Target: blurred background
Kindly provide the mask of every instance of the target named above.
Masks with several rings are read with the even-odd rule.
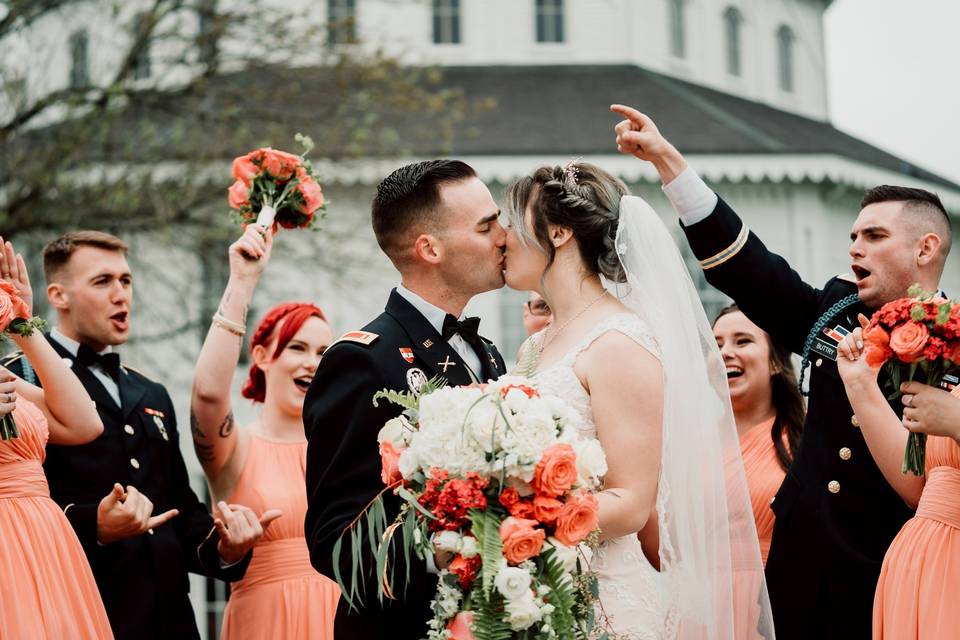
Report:
[[[319,232],[281,232],[250,314],[252,321],[282,299],[311,300],[324,308],[337,333],[360,327],[380,311],[398,277],[376,246],[369,224],[369,203],[378,181],[397,166],[416,159],[452,155],[474,166],[498,199],[509,182],[543,163],[562,164],[577,156],[613,171],[653,204],[676,231],[676,223],[652,168],[616,153],[608,104],[619,101],[642,109],[759,236],[815,285],[848,268],[847,239],[864,189],[886,182],[936,190],[954,217],[960,214],[960,157],[955,117],[960,111],[960,87],[956,85],[958,3],[940,0],[736,0],[15,0],[0,3],[0,235],[13,241],[28,259],[35,290],[43,291],[40,248],[62,231],[89,228],[111,231],[130,243],[135,296],[131,341],[121,349],[125,361],[166,384],[184,418],[194,360],[227,278],[226,246],[241,232],[228,213],[226,198],[231,158],[265,145],[296,152],[295,133],[312,136],[329,212]],[[493,339],[509,359],[526,336],[521,321],[524,293],[504,290],[477,297],[468,311],[482,316],[481,333]],[[226,587],[195,577],[192,594],[204,637],[217,637]],[[710,316],[727,301],[705,283],[677,229],[679,244]],[[199,493],[207,491],[185,428],[180,440]],[[960,293],[960,257],[954,252],[942,285],[951,296]],[[251,418],[254,410],[237,395],[238,418]],[[38,312],[49,311],[39,294]]]

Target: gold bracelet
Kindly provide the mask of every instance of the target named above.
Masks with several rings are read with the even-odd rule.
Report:
[[[217,311],[212,318],[214,325],[231,333],[239,337],[245,336],[246,331],[246,327],[227,318]]]

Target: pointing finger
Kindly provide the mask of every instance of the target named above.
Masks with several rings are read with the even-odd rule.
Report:
[[[635,125],[639,126],[642,128],[649,123],[652,123],[649,117],[638,110],[628,106],[619,104],[614,104],[609,108],[612,112],[620,114],[629,120]]]
[[[174,517],[178,515],[179,511],[176,509],[171,509],[159,515],[148,518],[146,525],[148,529],[154,529],[169,521]]]
[[[866,329],[870,323],[870,320],[863,314],[861,312],[858,316],[858,320],[860,324],[862,329]]]
[[[282,511],[277,509],[271,509],[264,512],[260,517],[259,522],[263,530],[265,531],[271,523],[279,518],[283,515]]]

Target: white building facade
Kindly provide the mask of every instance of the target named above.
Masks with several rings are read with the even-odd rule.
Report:
[[[634,192],[648,199],[676,231],[681,249],[687,251],[652,167],[616,153],[607,105],[624,100],[651,114],[694,166],[770,248],[785,256],[806,280],[816,285],[848,269],[848,237],[863,191],[878,184],[903,184],[937,191],[958,223],[960,187],[834,130],[828,122],[823,16],[830,2],[818,0],[328,0],[303,3],[303,25],[330,26],[330,48],[379,47],[409,64],[446,67],[450,85],[497,98],[497,107],[467,124],[449,154],[473,165],[499,199],[506,185],[543,163],[562,164],[577,156],[622,176]],[[376,246],[369,224],[369,203],[379,179],[406,162],[442,153],[427,140],[413,140],[408,158],[374,158],[339,164],[319,162],[331,213],[325,232],[281,235],[255,301],[254,318],[282,299],[313,300],[323,307],[337,332],[358,328],[379,313],[398,277]],[[102,1],[71,3],[0,46],[7,60],[6,101],[0,96],[0,115],[14,111],[19,101],[108,72],[129,33],[128,25],[142,3],[135,0],[109,12]],[[138,280],[133,343],[123,350],[125,360],[167,384],[182,416],[181,443],[200,493],[205,486],[185,425],[193,363],[204,328],[196,328],[158,342],[142,337],[163,335],[201,294],[194,277],[200,266],[166,242],[147,236],[131,239],[139,255],[169,262],[179,308],[171,309],[169,283]],[[478,296],[467,311],[482,316],[481,332],[497,342],[508,361],[524,337],[520,320],[523,294],[501,291]],[[150,50],[142,65],[142,81],[158,78],[173,85],[189,77],[200,52]],[[194,577],[193,592],[202,634],[214,632],[224,590]],[[185,9],[164,19],[163,28],[186,34],[201,32],[205,24],[195,11]],[[960,295],[960,251],[953,252],[942,285],[948,294]],[[691,272],[711,312],[725,300],[707,286],[693,261]],[[309,263],[318,252],[334,252],[343,269],[315,272]],[[256,413],[236,394],[240,421]],[[222,49],[249,46],[238,33]],[[295,64],[306,65],[323,57],[306,52]],[[219,11],[234,4],[220,0]]]

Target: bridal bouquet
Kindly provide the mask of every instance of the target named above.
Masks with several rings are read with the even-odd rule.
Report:
[[[26,303],[24,303],[15,287],[6,281],[0,280],[0,333],[4,338],[10,332],[27,337],[31,336],[34,330],[42,330],[46,327],[46,323],[38,317],[29,318],[30,311]],[[20,436],[12,412],[0,418],[0,439],[7,440]]]
[[[863,333],[865,347],[864,356],[871,366],[883,366],[888,371],[893,388],[889,400],[900,398],[900,385],[902,381],[913,381],[919,371],[921,381],[932,386],[955,384],[960,373],[960,301],[943,299],[923,290],[915,284],[908,292],[908,297],[889,302],[875,313]],[[926,434],[910,433],[902,466],[902,473],[910,472],[918,476],[924,475]]]
[[[325,212],[324,197],[315,172],[306,156],[314,145],[309,137],[297,134],[296,139],[305,149],[301,156],[267,147],[258,149],[234,159],[232,166],[232,175],[236,181],[228,188],[228,203],[241,223],[255,222],[266,228],[276,223],[287,229],[312,228],[317,221],[316,216]]]
[[[586,639],[593,627],[597,580],[588,572],[585,554],[598,537],[597,500],[591,493],[606,472],[606,460],[598,441],[577,436],[578,414],[559,398],[541,395],[529,379],[507,376],[489,384],[449,389],[432,380],[417,392],[380,391],[373,402],[384,398],[405,407],[402,415],[387,422],[378,435],[384,485],[403,500],[398,518],[388,526],[380,495],[346,532],[354,547],[352,578],[346,583],[337,575],[344,597],[352,605],[358,596],[357,573],[363,574],[358,548],[368,542],[376,564],[380,598],[393,598],[394,569],[389,556],[392,537],[399,532],[400,547],[408,567],[411,551],[421,558],[441,553],[451,560],[441,571],[427,638],[431,640],[474,638],[533,638]],[[339,567],[340,539],[334,549],[334,567]]]

